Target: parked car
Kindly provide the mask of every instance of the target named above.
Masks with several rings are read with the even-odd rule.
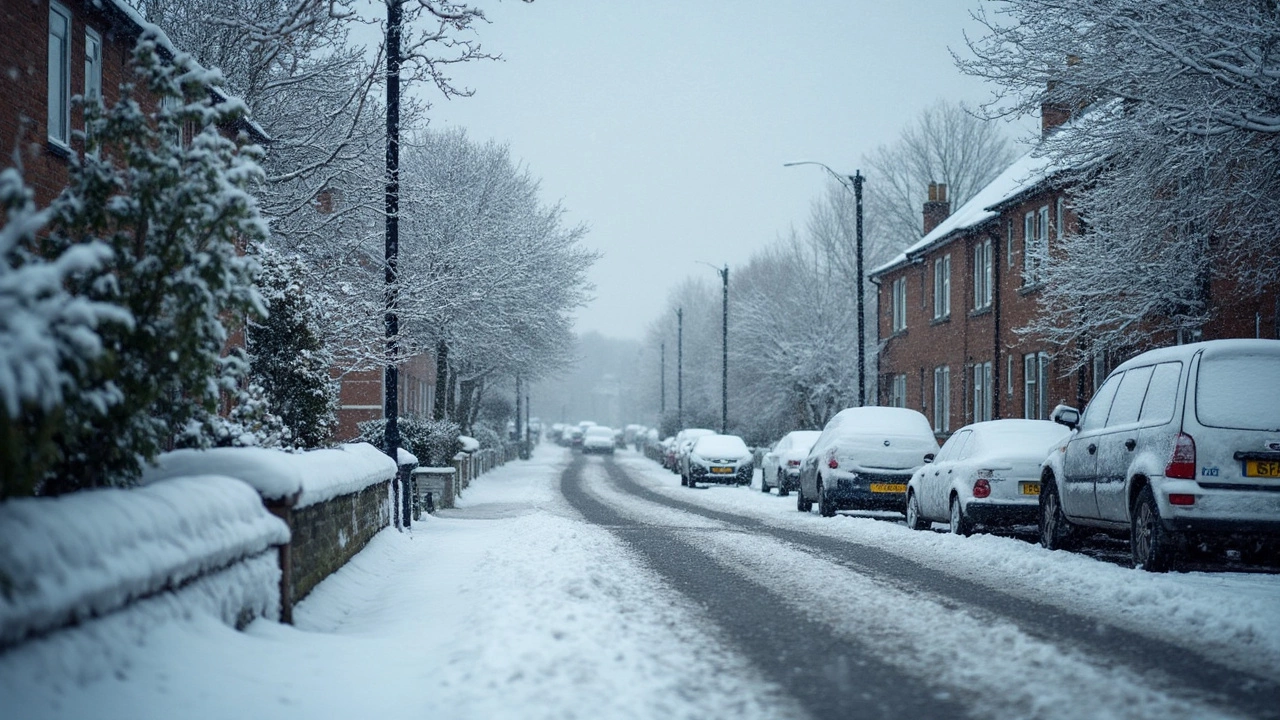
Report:
[[[1275,557],[1280,539],[1280,341],[1235,339],[1203,342],[1149,351],[1122,363],[1106,379],[1082,413],[1065,405],[1054,409],[1053,419],[1073,430],[1066,442],[1048,456],[1042,465],[1039,515],[1041,544],[1050,549],[1070,547],[1077,542],[1083,526],[1128,534],[1133,564],[1149,571],[1167,571],[1190,543],[1238,542],[1247,553]]]
[[[842,509],[903,511],[907,482],[924,461],[926,455],[936,455],[939,449],[930,424],[921,413],[906,408],[886,407],[859,407],[841,410],[827,424],[802,464],[796,508],[807,513],[814,502],[818,502],[820,514],[829,517]]]
[[[564,434],[565,444],[572,449],[581,450],[584,437],[584,431],[578,427],[571,426],[565,429]]]
[[[773,487],[777,488],[779,497],[786,497],[790,491],[798,487],[801,465],[822,431],[793,431],[784,436],[767,452],[761,458],[762,475],[761,490],[767,493]]]
[[[681,485],[688,485],[688,473],[687,460],[689,451],[696,440],[701,437],[716,434],[713,430],[702,428],[687,428],[677,433],[675,448],[675,470],[681,477]]]
[[[753,457],[751,452],[741,437],[732,435],[711,434],[697,437],[687,455],[686,464],[687,487],[695,487],[699,481],[708,483],[749,485],[754,471]]]
[[[661,450],[662,464],[663,468],[669,470],[674,473],[679,471],[676,465],[676,441],[674,436],[670,436],[661,441]]]
[[[583,454],[599,453],[613,455],[615,447],[615,432],[611,427],[594,425],[584,431],[581,445]]]
[[[917,530],[929,528],[931,521],[948,522],[952,533],[969,536],[976,525],[1001,526],[1036,523],[1039,514],[1040,466],[1046,456],[1063,442],[1069,431],[1061,425],[1047,420],[1004,419],[977,423],[963,427],[949,438],[935,457],[914,473],[907,487],[906,510],[907,526]]]

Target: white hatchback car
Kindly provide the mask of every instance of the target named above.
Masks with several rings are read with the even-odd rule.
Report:
[[[613,454],[615,447],[615,431],[608,427],[596,425],[586,428],[582,442],[582,454],[592,453]]]
[[[1189,544],[1243,541],[1241,547],[1265,560],[1275,560],[1280,548],[1280,340],[1232,339],[1203,342],[1149,351],[1124,362],[1109,375],[1082,413],[1062,405],[1054,410],[1053,418],[1073,430],[1066,442],[1048,456],[1041,470],[1040,520],[1041,544],[1051,549],[1074,545],[1081,526],[1128,533],[1134,565],[1154,572],[1168,569]]]
[[[971,424],[960,429],[948,439],[934,459],[915,472],[907,486],[906,509],[907,525],[913,529],[927,529],[932,521],[948,522],[952,533],[969,536],[975,526],[1034,524],[1038,518],[1041,464],[1050,451],[1059,446],[1070,431],[1058,423],[1044,420],[1003,419]]]
[[[822,431],[792,431],[781,438],[773,448],[763,455],[761,463],[762,471],[761,490],[766,493],[773,487],[777,488],[779,497],[785,497],[789,491],[798,488],[801,465]]]

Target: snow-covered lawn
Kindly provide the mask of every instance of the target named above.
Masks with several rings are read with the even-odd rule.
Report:
[[[966,538],[944,533],[912,531],[886,513],[838,515],[834,519],[796,512],[795,494],[785,498],[759,492],[758,478],[752,488],[713,486],[695,491],[680,486],[678,477],[639,455],[630,454],[617,457],[635,478],[661,494],[714,509],[761,520],[771,526],[826,535],[882,549],[938,571],[982,584],[1019,597],[1042,602],[1199,651],[1230,667],[1265,676],[1280,677],[1280,575],[1227,572],[1201,572],[1154,574],[1102,562],[1081,554],[1048,550],[1016,538],[979,534]]]
[[[6,718],[307,718],[352,717],[404,718],[585,717],[786,717],[797,713],[790,701],[704,630],[695,610],[686,607],[608,531],[585,523],[562,500],[557,484],[568,453],[544,446],[531,462],[509,464],[473,482],[455,509],[416,525],[411,535],[385,530],[343,570],[317,587],[295,610],[296,628],[259,620],[240,633],[199,611],[181,620],[140,614],[129,619],[137,631],[133,645],[116,649],[90,669],[67,667],[68,676],[48,677],[21,660],[54,648],[47,639],[0,657],[0,708]],[[90,649],[100,636],[91,624],[64,634],[57,647],[73,643]]]

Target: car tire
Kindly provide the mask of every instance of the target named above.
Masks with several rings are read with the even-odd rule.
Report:
[[[762,493],[769,493],[770,487],[767,482],[766,474],[762,470],[761,479],[761,489]]]
[[[832,517],[836,514],[836,510],[832,502],[821,481],[817,482],[817,500],[819,508],[819,514],[823,517]]]
[[[777,488],[779,497],[786,497],[789,493],[786,482],[786,478],[780,471],[778,474],[778,479]]]
[[[965,517],[962,505],[957,495],[952,495],[949,507],[949,521],[951,533],[964,537],[968,537],[972,534],[973,530],[971,522]]]
[[[1042,477],[1039,510],[1040,545],[1049,550],[1064,550],[1074,548],[1077,544],[1077,532],[1063,512],[1056,484],[1051,474]]]
[[[1139,494],[1131,513],[1131,528],[1130,539],[1132,558],[1134,567],[1153,572],[1165,572],[1171,569],[1177,556],[1179,547],[1178,536],[1165,528],[1160,518],[1158,505],[1150,485],[1145,485]]]
[[[811,512],[812,506],[812,502],[806,499],[804,494],[802,484],[797,490],[797,510],[803,513],[807,513]]]
[[[929,529],[930,525],[929,521],[922,517],[919,507],[919,502],[915,492],[909,492],[905,511],[906,519],[906,523],[909,529],[920,531]]]
[[[687,477],[683,474],[680,475],[681,481],[681,486],[688,486],[688,481]]]

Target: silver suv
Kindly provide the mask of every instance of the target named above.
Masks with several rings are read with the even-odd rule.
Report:
[[[1167,571],[1190,542],[1244,536],[1258,554],[1273,554],[1280,534],[1280,340],[1217,340],[1154,350],[1137,356],[1112,371],[1083,412],[1062,405],[1054,410],[1053,419],[1073,429],[1064,445],[1052,451],[1042,466],[1039,511],[1041,545],[1051,549],[1070,547],[1078,541],[1081,526],[1128,533],[1134,565],[1152,571]]]

